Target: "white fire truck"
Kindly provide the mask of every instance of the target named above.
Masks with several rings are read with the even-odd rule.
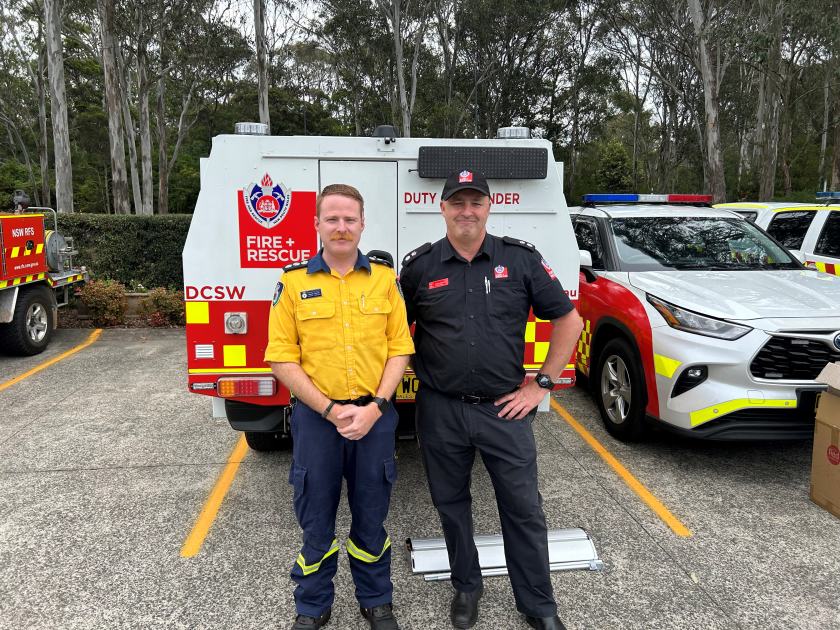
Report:
[[[52,208],[28,207],[28,196],[21,191],[15,191],[15,212],[0,213],[0,317],[0,352],[17,355],[34,355],[43,351],[49,343],[57,324],[57,308],[67,304],[70,288],[89,279],[86,268],[73,266],[73,257],[77,252],[70,237],[64,237],[58,230],[57,214]],[[53,230],[46,229],[46,213],[50,213]]]
[[[189,391],[211,397],[214,417],[226,417],[234,429],[245,432],[249,445],[256,450],[274,449],[289,432],[290,393],[275,380],[263,358],[267,340],[267,323],[274,289],[282,266],[310,258],[320,249],[314,223],[316,193],[328,184],[347,183],[357,187],[364,197],[366,225],[361,244],[362,249],[386,251],[397,261],[422,243],[441,239],[446,229],[440,213],[440,194],[445,178],[454,170],[468,169],[484,173],[489,180],[493,197],[488,232],[514,236],[533,243],[551,265],[572,301],[577,302],[579,254],[563,193],[562,164],[554,161],[550,142],[531,138],[527,128],[502,128],[496,140],[398,138],[391,127],[378,127],[373,137],[278,137],[265,135],[264,125],[239,122],[235,134],[214,137],[210,156],[201,161],[201,189],[183,253]],[[529,374],[535,374],[546,356],[551,325],[532,316],[526,328],[526,348],[523,365]],[[413,418],[413,401],[418,383],[409,371],[396,392],[397,407],[405,419]],[[560,380],[566,387],[574,383],[574,361],[572,357]]]

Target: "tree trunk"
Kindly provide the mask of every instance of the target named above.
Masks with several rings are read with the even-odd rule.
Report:
[[[140,149],[142,184],[142,208],[139,214],[148,215],[153,215],[153,184],[152,161],[151,134],[149,99],[150,86],[148,79],[145,41],[142,41],[138,49],[138,93],[140,136]]]
[[[38,110],[40,139],[38,143],[41,184],[41,193],[38,203],[43,206],[51,207],[51,202],[49,168],[49,139],[47,127],[46,104],[46,88],[45,84],[46,70],[46,49],[41,45],[38,56],[36,89],[38,100]],[[39,22],[39,37],[37,41],[41,42],[43,37],[41,20]]]
[[[44,7],[48,62],[48,69],[51,97],[51,114],[53,134],[56,186],[56,209],[60,212],[73,212],[72,166],[63,62],[63,47],[61,35],[61,13],[60,0],[44,0]]]
[[[771,35],[765,63],[761,72],[763,115],[757,122],[757,131],[760,143],[759,201],[771,201],[775,191],[775,179],[777,167],[780,112],[780,95],[779,74],[781,70],[781,57],[782,33],[781,16],[774,1],[766,9],[768,16],[761,22],[766,26],[760,30]]]
[[[706,159],[708,178],[708,188],[713,197],[714,204],[724,202],[726,198],[726,189],[720,135],[719,112],[719,89],[716,69],[712,64],[708,47],[706,28],[707,21],[699,0],[687,0],[697,40],[704,95]]]
[[[157,103],[158,156],[158,214],[168,214],[168,188],[169,166],[167,146],[167,130],[165,116],[165,80],[162,74],[158,80]]]
[[[116,42],[114,36],[114,0],[97,0],[100,22],[105,92],[105,100],[108,117],[109,138],[114,210],[115,214],[130,214],[131,210],[129,201],[122,119],[119,76],[117,62]]]
[[[254,0],[254,12],[258,85],[259,97],[259,112],[260,122],[268,126],[270,131],[269,105],[268,102],[268,71],[266,59],[266,43],[264,17],[265,9],[265,0]]]
[[[120,75],[125,81],[121,95],[122,113],[125,132],[125,140],[128,147],[131,183],[134,211],[135,214],[141,214],[143,204],[139,177],[136,142],[136,132],[130,108],[130,98],[129,79],[126,72],[121,70]],[[121,55],[118,58],[121,67],[124,66]]]

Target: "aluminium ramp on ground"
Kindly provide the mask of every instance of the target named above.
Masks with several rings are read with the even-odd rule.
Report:
[[[586,532],[579,528],[548,530],[549,563],[551,571],[578,569],[600,570],[604,563],[599,558],[593,542]],[[422,574],[426,581],[448,580],[450,576],[450,566],[445,542],[443,538],[416,539],[408,538],[406,542],[414,574]],[[483,576],[507,575],[507,571],[503,540],[500,534],[493,535],[478,535],[474,537]]]

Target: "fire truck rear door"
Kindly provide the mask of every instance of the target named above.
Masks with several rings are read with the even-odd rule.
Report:
[[[397,249],[397,161],[339,161],[321,160],[319,165],[320,169],[320,189],[331,184],[348,184],[357,188],[364,198],[365,212],[365,228],[359,248],[365,253],[372,249],[385,250],[394,257],[395,266],[399,264]]]

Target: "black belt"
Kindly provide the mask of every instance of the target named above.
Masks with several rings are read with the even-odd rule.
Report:
[[[346,405],[365,406],[369,404],[374,401],[374,396],[367,395],[355,399],[337,400],[332,400],[337,404]]]
[[[445,392],[438,390],[433,390],[442,395],[469,404],[475,405],[488,402],[494,402],[503,396],[516,390],[516,388],[507,392],[506,392],[491,396],[476,395],[453,393]]]

